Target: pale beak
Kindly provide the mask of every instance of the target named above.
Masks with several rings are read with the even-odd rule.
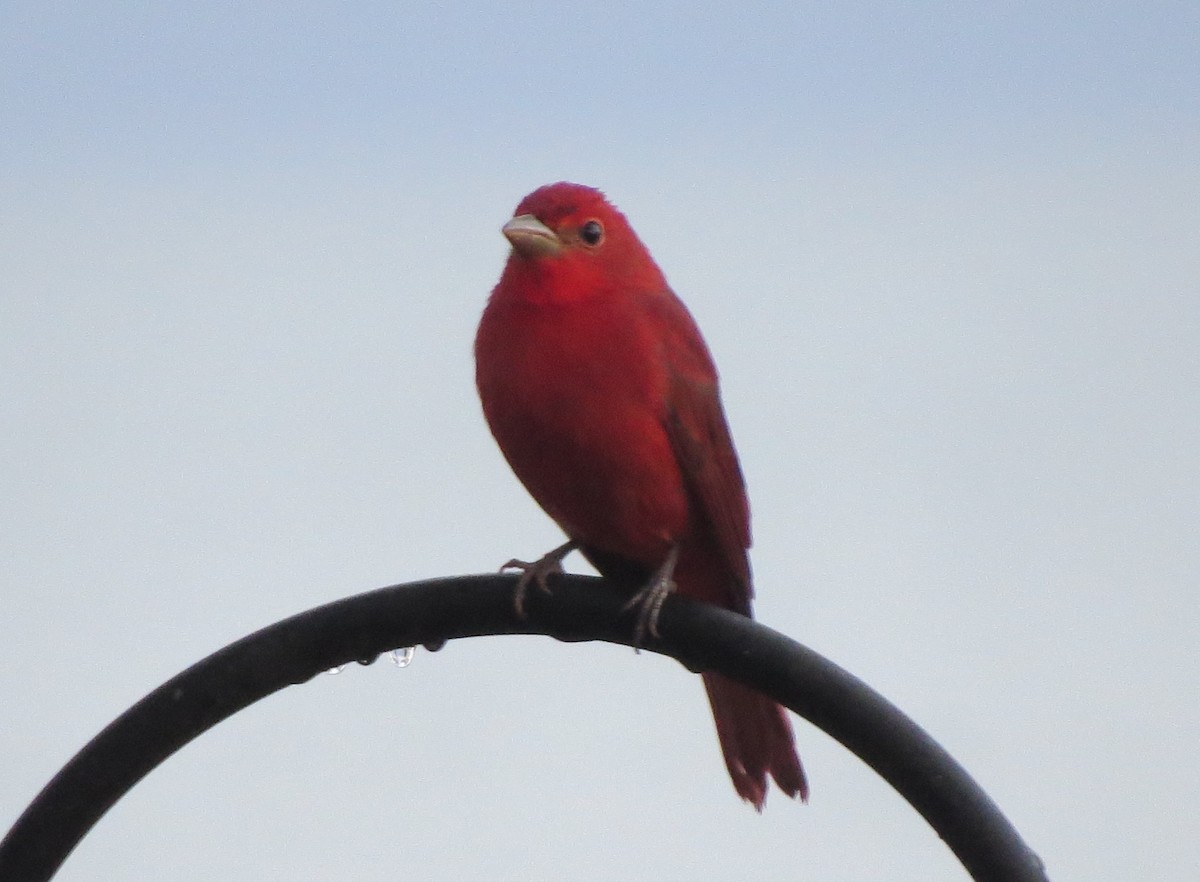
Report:
[[[562,249],[563,243],[553,231],[531,214],[522,214],[514,217],[503,226],[501,231],[511,244],[514,250],[526,258],[533,258],[554,255]]]

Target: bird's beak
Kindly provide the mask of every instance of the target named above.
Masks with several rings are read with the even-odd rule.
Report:
[[[556,255],[562,248],[563,243],[554,232],[531,214],[523,214],[514,217],[503,226],[501,231],[511,244],[514,250],[525,257],[531,258]]]

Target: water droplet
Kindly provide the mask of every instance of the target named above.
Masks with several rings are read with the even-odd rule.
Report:
[[[327,669],[325,673],[331,675],[336,675],[341,673],[345,669],[346,665],[340,665]]]
[[[402,668],[407,667],[412,661],[415,654],[415,648],[411,646],[392,650],[390,654],[391,659],[396,666]]]

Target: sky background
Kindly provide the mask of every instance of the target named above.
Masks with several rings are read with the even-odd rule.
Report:
[[[0,801],[5,830],[57,770],[104,725],[156,685],[223,645],[291,613],[381,585],[483,570],[554,547],[562,537],[511,476],[485,428],[473,388],[473,329],[507,252],[498,228],[529,189],[562,178],[602,187],[626,213],[700,323],[716,359],[754,510],[757,617],[852,670],[914,717],[978,779],[1060,880],[1175,880],[1200,872],[1200,475],[1200,6],[1187,3],[294,4],[0,3]],[[773,795],[761,817],[737,800],[724,772],[700,682],[672,661],[611,646],[514,637],[458,641],[402,670],[381,662],[285,690],[217,727],[158,768],[102,820],[65,865],[60,880],[444,878],[959,880],[966,874],[913,810],[845,750],[802,721],[796,732],[814,792],[807,808]]]

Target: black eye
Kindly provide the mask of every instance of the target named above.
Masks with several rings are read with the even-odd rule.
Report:
[[[580,237],[583,242],[590,246],[596,246],[603,240],[604,234],[604,230],[602,224],[596,220],[589,220],[580,227]]]

